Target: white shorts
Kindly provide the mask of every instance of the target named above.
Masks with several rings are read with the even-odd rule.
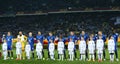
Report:
[[[51,55],[54,55],[54,52],[53,51],[48,53]]]
[[[3,55],[6,56],[7,56],[7,51],[3,51]]]
[[[16,54],[21,54],[23,52],[19,49],[17,49],[16,52]]]
[[[114,53],[114,50],[109,50],[109,53]]]
[[[89,50],[89,54],[94,54],[94,50]]]
[[[62,51],[58,51],[58,54],[64,54],[64,52]]]
[[[97,52],[98,54],[102,54],[103,52],[103,50],[98,50]]]
[[[80,54],[85,54],[85,50],[80,50]]]
[[[69,51],[69,55],[74,54],[74,51]]]
[[[42,55],[42,52],[38,51],[37,50],[37,55],[40,56]]]
[[[30,52],[28,52],[30,51],[26,52],[26,56],[30,56]]]

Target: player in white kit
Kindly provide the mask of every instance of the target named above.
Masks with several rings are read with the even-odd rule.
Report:
[[[25,51],[26,53],[27,59],[31,59],[30,58],[31,47],[29,43],[27,43],[25,47]]]
[[[18,42],[16,44],[16,53],[17,57],[16,60],[21,60],[22,47],[21,43],[19,38],[18,37]]]
[[[4,59],[5,61],[7,58],[7,44],[5,39],[2,41],[5,43],[2,44],[2,48]]]
[[[96,47],[98,56],[98,61],[101,62],[102,60],[103,51],[104,47],[104,41],[102,40],[102,36],[99,36],[99,38],[96,43]]]
[[[64,55],[64,43],[60,37],[58,44],[58,47],[57,50],[58,48],[59,60],[61,60],[63,61]]]
[[[114,54],[115,48],[115,44],[114,40],[112,36],[111,35],[108,41],[108,49],[110,56],[110,61],[113,62],[114,60]]]
[[[93,37],[90,37],[90,41],[88,43],[89,57],[89,61],[91,61],[91,58],[94,62],[95,61],[94,58],[95,44],[94,40],[93,42]]]
[[[85,62],[85,55],[86,47],[86,43],[83,37],[82,36],[79,44],[79,46],[80,56],[81,54],[80,58],[81,56],[80,60],[84,60]]]
[[[41,42],[40,44],[40,40],[36,40],[39,42],[36,44],[36,50],[38,58],[36,59],[42,59],[43,58],[42,55],[43,46]]]
[[[50,58],[51,60],[55,60],[54,55],[55,46],[51,38],[50,42],[49,47]]]
[[[70,38],[70,40],[68,44],[68,49],[70,58],[68,59],[71,61],[73,61],[74,57],[74,47],[75,45],[72,38]]]

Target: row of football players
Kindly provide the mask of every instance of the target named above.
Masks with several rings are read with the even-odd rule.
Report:
[[[7,48],[8,54],[7,52],[8,56],[8,59],[11,57],[12,60],[13,58],[12,43],[12,40],[13,38],[10,32],[9,33],[8,31],[7,36],[3,36],[3,39],[5,39],[7,43]],[[25,57],[24,53],[25,45],[24,40],[26,39],[23,34],[22,31],[20,31],[17,37],[18,39],[19,37],[21,44],[22,42],[22,56],[24,60]],[[29,45],[30,43],[33,59],[34,57],[34,37],[32,36],[32,32],[29,32],[28,38],[27,38]],[[104,41],[105,44],[106,39],[105,35],[100,31],[98,31],[98,34],[94,36],[95,35],[91,35],[91,36],[93,40],[93,42],[94,40],[96,45],[96,40],[97,40],[99,36],[101,36],[103,41]],[[113,33],[112,35],[114,40],[115,46],[115,50],[116,60],[118,61],[117,46],[117,44],[118,34],[114,32]],[[52,36],[54,35],[50,32],[48,36],[46,38],[48,41],[48,46],[49,48],[50,40],[55,41],[56,39],[60,40],[58,39],[60,38],[55,38],[55,36]],[[68,38],[69,42],[71,37],[72,39],[75,45],[77,40],[78,40],[75,34],[74,35],[74,31],[73,33],[71,30],[70,35]],[[43,45],[44,36],[42,35],[40,31],[38,31],[38,33],[36,37],[36,39],[40,41],[42,44]],[[87,43],[87,41],[89,38],[87,33],[84,32],[86,31],[82,31],[80,35],[80,38],[78,39],[81,39],[81,37],[84,37],[85,42]],[[103,56],[105,61],[105,57],[106,53],[105,55],[105,49],[103,49]],[[76,48],[75,46],[74,49],[74,55],[76,59],[77,55],[76,57],[76,50],[75,52]],[[88,55],[86,54],[88,54],[86,50],[85,55],[87,60],[88,59]],[[65,40],[62,35],[62,39],[63,43]],[[44,53],[42,50],[43,56],[44,59]],[[50,55],[48,52],[48,57],[50,57]],[[65,59],[66,57],[65,52],[64,54]],[[96,59],[96,55],[95,53],[95,57]],[[61,37],[61,35],[58,36]]]
[[[104,48],[104,42],[101,35],[100,37],[99,35],[99,39],[97,39],[96,43],[96,47],[98,55],[98,60],[101,61],[102,61],[102,56]],[[80,53],[81,57],[80,55],[80,60],[85,60],[85,56],[86,58],[85,54],[87,49],[86,50],[87,46],[85,45],[87,45],[85,40],[83,36],[79,39],[82,39],[80,40],[79,49]],[[91,38],[90,36],[90,41],[88,43],[89,56],[89,60],[93,59],[92,60],[94,61],[95,59],[94,55],[95,49],[95,43],[92,36]],[[113,36],[112,35],[109,39],[108,44],[108,48],[110,55],[110,59],[112,62],[114,58],[115,44]],[[69,60],[73,60],[74,56],[75,46],[75,41],[74,43],[73,38],[70,38],[68,45],[69,56]],[[64,45],[65,46],[63,41],[62,38],[59,38],[58,46],[57,50],[58,48],[59,60],[63,60],[64,56],[64,49],[65,51],[64,47],[65,49]],[[42,59],[43,44],[39,41],[41,40],[38,40],[38,42],[36,46],[36,50],[38,58],[38,59]],[[54,51],[55,49],[54,44],[52,39],[50,39],[50,44],[48,44],[48,48],[50,57],[53,61],[54,59]],[[22,45],[20,39],[18,39],[18,42],[16,44],[16,49],[17,59],[21,59],[22,47]],[[4,39],[3,48],[2,46],[3,50],[4,60],[6,60],[7,56],[7,51],[8,47],[7,49],[8,46],[5,40]],[[25,47],[25,50],[27,58],[30,59],[30,55],[31,49],[32,48],[30,44],[29,45],[29,41],[28,43]]]

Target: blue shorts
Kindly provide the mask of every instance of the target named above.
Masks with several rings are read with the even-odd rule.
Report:
[[[12,50],[12,47],[11,46],[7,46],[7,50]]]
[[[31,51],[34,51],[34,46],[31,46]]]

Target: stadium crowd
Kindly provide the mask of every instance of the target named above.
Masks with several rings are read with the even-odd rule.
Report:
[[[18,14],[22,12],[23,13],[31,13],[44,12],[53,11],[57,11],[64,10],[62,11],[67,10],[83,10],[83,11],[87,9],[88,8],[95,10],[111,10],[116,8],[119,9],[120,3],[119,5],[120,1],[118,0],[97,0],[93,1],[89,0],[58,0],[60,1],[52,0],[53,1],[49,0],[43,0],[37,1],[31,0],[27,1],[27,0],[16,1],[12,0],[10,3],[9,0],[5,0],[7,1],[0,1],[0,9],[1,7],[0,12],[1,10],[0,14]],[[5,7],[2,7],[3,6]]]
[[[119,32],[119,26],[117,29],[116,26],[115,27],[114,22],[117,20],[111,20],[112,17],[114,17],[114,15],[106,14],[106,16],[103,12],[102,14],[96,13],[97,14],[92,13],[88,14],[82,13],[71,13],[67,14],[55,14],[39,16],[40,15],[32,16],[24,16],[10,17],[0,18],[1,23],[0,24],[0,29],[2,29],[0,33],[2,37],[2,34],[6,34],[8,30],[9,31],[10,31],[14,34],[12,35],[17,35],[17,32],[22,31],[23,31],[23,32],[26,36],[28,32],[31,31],[32,31],[35,36],[38,30],[39,31],[43,32],[45,36],[46,36],[49,31],[51,31],[56,35],[58,35],[58,33],[65,33],[65,37],[66,36],[70,35],[68,33],[69,31],[73,31],[78,34],[79,34],[81,30],[85,30],[88,33],[92,33],[96,34],[98,30],[99,31],[100,30],[108,36],[111,32],[112,34],[112,30],[116,30],[119,34],[120,30]]]

